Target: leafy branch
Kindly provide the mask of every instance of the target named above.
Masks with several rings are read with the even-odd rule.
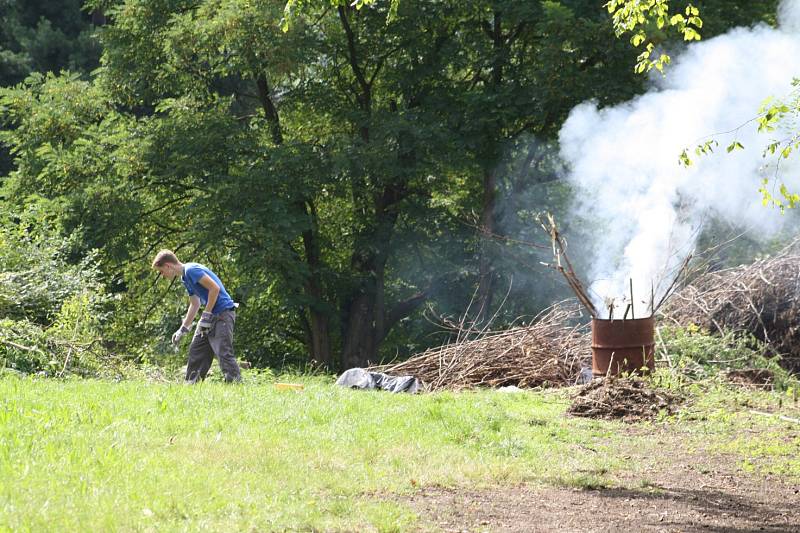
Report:
[[[284,8],[284,14],[280,23],[282,31],[287,32],[291,27],[293,21],[298,14],[305,9],[311,7],[330,6],[340,8],[352,7],[358,10],[373,5],[376,0],[354,0],[350,1],[334,0],[288,0]],[[387,25],[396,19],[399,5],[399,0],[391,0],[386,20]]]
[[[619,37],[627,33],[632,33],[630,41],[633,46],[638,48],[644,45],[644,50],[639,54],[635,68],[636,73],[648,72],[654,68],[662,73],[665,66],[671,62],[668,54],[661,53],[655,58],[655,48],[657,43],[648,32],[652,32],[652,24],[659,31],[672,28],[682,35],[685,41],[697,41],[702,38],[698,30],[703,26],[699,9],[690,4],[685,9],[684,13],[678,13],[670,14],[669,0],[610,0],[604,5],[612,16],[615,33]]]
[[[736,134],[745,126],[753,122],[758,124],[757,133],[768,133],[777,131],[790,132],[786,136],[771,141],[763,150],[762,157],[775,159],[774,170],[771,175],[763,175],[759,190],[764,205],[771,205],[783,211],[800,206],[800,194],[791,191],[780,178],[780,170],[782,161],[789,158],[795,150],[800,150],[800,131],[797,126],[800,115],[800,79],[795,78],[791,84],[795,87],[785,100],[775,100],[771,97],[764,101],[755,117],[729,131],[715,133],[708,136],[694,148],[694,154],[699,157],[710,155],[720,144],[717,138],[724,135],[734,134],[734,138],[726,147],[727,154],[737,150],[744,150],[744,145],[736,138]],[[679,157],[680,164],[687,168],[695,162],[689,154],[690,148],[684,148]],[[770,165],[764,165],[764,170],[769,169]]]

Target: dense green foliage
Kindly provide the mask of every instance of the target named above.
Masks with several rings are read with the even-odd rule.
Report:
[[[65,68],[87,74],[99,65],[100,44],[93,37],[93,24],[100,24],[104,21],[100,12],[90,14],[81,10],[82,0],[0,0],[0,86],[11,86],[23,81],[31,72],[56,72]],[[0,176],[5,175],[12,167],[12,160],[6,149],[0,144]]]
[[[49,209],[45,202],[30,203],[27,210],[17,215],[16,220],[0,220],[0,366],[24,372],[43,372],[49,375],[60,375],[65,373],[96,374],[107,372],[97,354],[103,351],[93,346],[99,339],[108,308],[108,299],[92,254],[86,256],[78,262],[69,262],[70,241],[62,238],[59,231],[50,225],[52,217],[45,214]]]
[[[100,46],[92,37],[92,21],[99,22],[98,16],[82,11],[82,0],[1,0],[0,9],[0,85],[12,85],[22,81],[31,72],[45,72],[66,69],[88,72],[97,67],[100,53]]]
[[[5,214],[13,225],[33,201],[45,206],[59,247],[30,258],[37,268],[85,269],[100,286],[91,294],[109,294],[107,313],[96,324],[104,349],[141,361],[162,355],[186,305],[179,286],[156,282],[149,261],[162,246],[174,249],[182,259],[211,265],[240,303],[237,337],[239,355],[259,365],[312,363],[338,369],[405,355],[441,341],[421,312],[428,304],[437,315],[460,315],[471,304],[472,319],[482,323],[504,303],[499,322],[534,313],[566,292],[538,263],[548,252],[521,243],[539,241],[532,216],[538,209],[560,210],[569,202],[570,192],[558,179],[556,135],[572,106],[591,98],[606,106],[626,100],[643,91],[644,80],[633,72],[636,51],[616,37],[607,11],[598,3],[513,0],[445,3],[377,2],[366,3],[294,2],[288,26],[284,2],[269,0],[91,0],[81,16],[67,3],[55,4],[76,21],[72,35],[85,35],[90,13],[102,24],[95,29],[102,48],[101,67],[89,76],[90,60],[58,59],[58,66],[71,72],[35,73],[0,92],[1,139],[12,151],[15,166],[1,182]],[[61,297],[43,282],[24,304],[55,320]],[[23,71],[57,70],[54,65],[30,60]],[[747,10],[747,21],[769,19],[771,10]],[[15,20],[34,25],[26,9],[14,4]],[[741,22],[741,10],[731,10],[718,26]],[[56,254],[64,266],[50,267]]]
[[[773,354],[765,344],[750,336],[735,332],[727,332],[721,335],[713,335],[696,327],[681,328],[673,327],[663,327],[659,332],[661,354],[675,379],[691,382],[711,378],[725,380],[729,372],[745,371],[756,376],[762,376],[764,380],[752,384],[783,391],[797,386],[797,381],[789,376],[788,372],[780,366],[780,357]]]

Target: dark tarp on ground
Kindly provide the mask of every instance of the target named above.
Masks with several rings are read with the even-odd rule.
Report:
[[[421,388],[418,380],[412,376],[404,376],[398,377],[376,372],[370,372],[362,368],[353,368],[346,371],[337,379],[336,384],[345,387],[363,389],[376,389],[385,390],[396,393],[399,392],[416,393]]]

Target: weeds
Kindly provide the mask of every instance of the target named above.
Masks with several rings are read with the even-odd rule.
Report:
[[[666,366],[666,371],[656,373],[655,381],[658,385],[671,388],[681,388],[694,382],[707,381],[729,381],[735,376],[752,376],[750,385],[772,388],[782,391],[797,390],[798,380],[780,366],[780,357],[773,354],[765,344],[751,335],[729,331],[722,334],[712,334],[696,326],[683,327],[659,327],[657,350]]]

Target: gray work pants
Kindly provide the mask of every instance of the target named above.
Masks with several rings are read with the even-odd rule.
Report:
[[[200,336],[196,330],[189,349],[186,377],[186,382],[193,383],[205,379],[215,354],[219,360],[219,364],[226,382],[237,382],[241,380],[240,369],[235,357],[233,347],[233,333],[236,314],[234,310],[227,310],[213,316],[211,327],[205,336]]]

